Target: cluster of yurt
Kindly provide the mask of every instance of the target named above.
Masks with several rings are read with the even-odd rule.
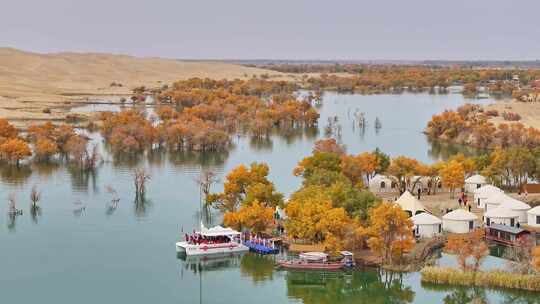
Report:
[[[483,209],[485,208],[486,200],[490,197],[496,194],[503,193],[503,192],[504,191],[499,188],[492,185],[484,185],[474,191],[474,200],[476,204],[478,209]]]
[[[417,214],[411,217],[414,227],[414,235],[417,237],[432,237],[437,235],[442,232],[442,221],[437,217],[426,212]]]
[[[465,183],[464,187],[467,192],[474,192],[475,190],[480,188],[488,184],[488,182],[484,176],[476,174],[471,176],[466,179],[465,178]]]
[[[394,202],[397,204],[406,212],[408,213],[410,218],[411,217],[427,211],[424,205],[415,197],[408,191],[406,191]]]
[[[443,230],[453,233],[467,233],[475,229],[475,221],[477,220],[477,216],[470,212],[463,209],[457,209],[442,216],[442,220]]]
[[[535,227],[540,228],[540,206],[537,206],[527,211],[527,217],[528,219],[527,224],[532,227]]]
[[[380,175],[378,174],[369,180],[369,187],[370,191],[375,193],[388,192],[395,192],[397,187],[397,184],[395,180],[391,177],[384,175]]]

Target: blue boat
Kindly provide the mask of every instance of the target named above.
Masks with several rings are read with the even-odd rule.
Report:
[[[255,252],[261,254],[275,254],[279,253],[279,249],[269,246],[254,242],[255,241],[244,241],[244,245],[248,247],[250,251]]]

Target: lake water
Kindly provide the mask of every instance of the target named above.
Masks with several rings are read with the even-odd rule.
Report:
[[[292,169],[299,160],[310,154],[314,141],[324,136],[324,127],[329,116],[337,115],[341,130],[341,139],[350,154],[378,148],[393,156],[406,155],[429,163],[457,152],[474,153],[463,148],[429,143],[421,132],[432,115],[465,103],[461,95],[439,95],[417,94],[360,96],[328,93],[324,97],[319,128],[272,135],[267,141],[235,136],[233,149],[227,153],[172,153],[153,151],[137,158],[113,156],[101,145],[105,161],[93,175],[65,165],[38,165],[24,166],[19,169],[5,165],[0,166],[0,241],[0,289],[3,303],[251,303],[424,303],[441,302],[445,296],[467,297],[472,291],[457,288],[421,285],[419,273],[389,276],[373,271],[358,271],[339,276],[315,273],[291,273],[274,270],[272,258],[247,255],[210,261],[184,261],[176,257],[174,244],[180,237],[180,229],[190,230],[198,224],[198,190],[194,180],[203,168],[210,168],[222,175],[238,165],[255,161],[269,163],[272,178],[278,190],[288,194],[298,188],[300,180],[291,175]],[[132,173],[135,167],[147,167],[151,175],[145,203],[134,204]],[[521,299],[531,299],[529,294],[482,290],[474,290],[494,304],[515,295]],[[34,184],[42,191],[40,214],[30,212],[29,192]],[[23,210],[23,215],[12,218],[7,216],[7,198],[10,193],[16,194],[18,208]],[[363,130],[354,126],[353,114],[358,110],[366,113],[367,126]],[[106,191],[106,184],[118,190],[121,201],[116,209],[110,207],[111,194]],[[382,122],[380,130],[373,127],[376,116]],[[99,135],[91,134],[97,143],[101,142]],[[215,214],[211,221],[219,223],[219,215]],[[222,185],[218,185],[212,190],[219,191]]]

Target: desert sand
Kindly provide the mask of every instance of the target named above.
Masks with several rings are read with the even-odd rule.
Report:
[[[130,94],[132,89],[138,86],[157,87],[179,80],[195,77],[223,79],[247,78],[267,74],[273,79],[287,79],[286,75],[278,72],[219,62],[201,62],[156,58],[141,58],[123,55],[88,53],[62,53],[44,54],[32,53],[9,48],[0,48],[0,117],[9,119],[19,126],[24,126],[28,121],[43,120],[63,120],[69,108],[80,103],[85,103],[102,96]],[[122,84],[122,87],[110,87],[113,82]],[[51,109],[51,113],[42,113],[45,108]]]
[[[509,101],[499,101],[493,104],[485,106],[485,110],[496,110],[500,113],[499,117],[494,117],[489,120],[497,124],[504,122],[509,123],[508,121],[504,121],[501,114],[506,111],[507,112],[513,112],[519,114],[521,118],[520,122],[526,126],[535,128],[540,130],[540,102],[531,102]]]

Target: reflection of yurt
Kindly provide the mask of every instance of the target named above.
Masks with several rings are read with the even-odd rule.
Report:
[[[442,218],[442,224],[444,230],[452,233],[467,233],[471,231],[475,228],[474,222],[478,217],[472,213],[467,211],[463,209],[457,209],[446,214]]]
[[[538,207],[533,208],[528,211],[527,212],[528,219],[527,223],[529,226],[536,227],[540,227],[540,206],[536,206]]]
[[[487,184],[487,182],[486,178],[481,175],[476,174],[466,179],[465,180],[465,190],[468,192],[473,192],[477,189]]]
[[[474,191],[474,200],[477,205],[478,208],[483,209],[485,208],[486,199],[496,194],[502,193],[504,191],[499,188],[495,186],[491,185],[484,185]]]
[[[519,215],[519,222],[522,223],[527,223],[527,211],[531,209],[531,206],[519,200],[513,198],[509,196],[508,195],[506,199],[501,201],[499,206],[511,210]]]
[[[398,204],[402,209],[408,213],[409,213],[409,216],[413,216],[423,212],[427,212],[423,204],[415,197],[408,191],[406,191],[396,200],[396,204]]]
[[[500,224],[512,227],[514,227],[518,222],[520,214],[503,206],[499,206],[489,210],[485,212],[484,217],[484,221],[487,226],[489,226],[492,224]]]
[[[371,192],[393,192],[397,191],[397,185],[395,181],[390,177],[383,175],[375,175],[369,182],[369,188]]]
[[[414,232],[415,236],[422,237],[432,237],[442,232],[442,221],[438,218],[428,213],[424,212],[411,217],[411,219],[414,225]]]

